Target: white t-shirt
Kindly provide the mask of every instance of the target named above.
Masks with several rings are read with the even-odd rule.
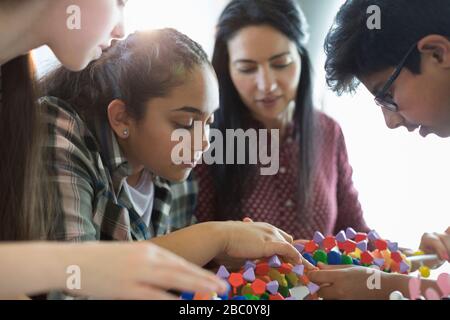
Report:
[[[138,183],[135,187],[131,187],[125,179],[124,187],[130,199],[134,209],[139,215],[145,224],[149,227],[152,212],[153,208],[154,196],[155,190],[151,175],[145,170],[142,173]]]

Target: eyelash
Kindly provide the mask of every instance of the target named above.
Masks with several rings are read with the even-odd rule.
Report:
[[[123,0],[117,0],[118,5],[121,7],[125,7],[125,1]]]
[[[293,63],[287,63],[289,64],[277,65],[272,65],[272,68],[279,70],[280,70],[284,69],[288,67]],[[242,72],[240,73],[250,74],[255,72],[257,70],[255,69],[242,69],[238,71]]]
[[[192,130],[194,127],[195,122],[193,121],[191,125],[187,126],[179,124],[180,123],[175,123],[175,127],[179,129],[181,129]],[[212,125],[214,121],[213,120],[209,120],[206,125],[209,126],[211,126]]]

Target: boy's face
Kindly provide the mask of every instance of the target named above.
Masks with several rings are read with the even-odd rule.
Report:
[[[424,137],[431,133],[444,137],[450,137],[450,42],[445,38],[438,36],[430,36],[419,42],[418,47],[421,54],[421,74],[414,74],[406,68],[403,68],[400,74],[393,84],[388,92],[398,106],[398,112],[393,112],[382,108],[387,126],[392,129],[404,126],[411,132],[420,127],[420,134]],[[395,68],[389,68],[382,71],[360,79],[370,92],[375,95],[382,88],[393,72]]]

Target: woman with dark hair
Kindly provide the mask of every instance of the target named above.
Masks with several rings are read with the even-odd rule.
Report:
[[[38,111],[36,100],[38,96],[35,80],[34,65],[29,51],[43,45],[48,45],[65,67],[74,70],[81,70],[92,60],[98,58],[109,45],[112,38],[123,37],[123,8],[127,0],[1,0],[0,5],[0,148],[5,155],[0,165],[0,242],[0,283],[0,298],[14,298],[26,294],[37,294],[51,290],[66,290],[72,293],[104,298],[155,299],[175,298],[164,291],[175,286],[180,290],[191,290],[195,289],[207,291],[224,290],[224,284],[211,274],[159,247],[151,244],[64,244],[35,242],[54,238],[53,227],[54,215],[52,194],[47,177],[42,147],[47,137],[41,125],[41,115]],[[80,290],[67,288],[68,267],[77,265],[83,273]],[[80,20],[80,29],[70,29],[67,23],[69,19]],[[122,271],[135,261],[142,266],[127,274]]]
[[[278,254],[290,261],[299,263],[301,256],[292,245],[293,237],[266,223],[250,224],[238,221],[193,224],[196,193],[196,187],[188,177],[205,150],[210,146],[206,138],[214,113],[219,103],[217,78],[205,52],[197,43],[172,28],[132,34],[123,41],[118,41],[98,60],[90,64],[84,71],[75,73],[60,67],[43,80],[45,96],[41,101],[49,134],[47,149],[50,156],[49,166],[51,179],[55,184],[60,204],[57,209],[61,217],[56,234],[58,239],[75,242],[106,240],[151,242],[171,251],[198,265],[204,265],[216,257],[245,258],[260,258]],[[198,143],[187,139],[180,141],[190,155],[186,162],[178,163],[172,152],[180,142],[172,136],[176,132],[194,133],[194,123],[200,124],[201,133]]]
[[[314,110],[312,90],[310,61],[305,45],[307,39],[306,20],[295,0],[233,0],[226,7],[219,18],[213,57],[213,65],[218,75],[220,92],[220,108],[216,116],[216,127],[225,135],[226,129],[278,129],[280,133],[279,152],[279,171],[274,175],[260,175],[258,169],[260,165],[215,164],[211,166],[202,165],[195,171],[199,184],[199,198],[196,215],[201,221],[214,220],[238,220],[248,217],[255,220],[267,222],[285,230],[296,238],[309,239],[316,230],[326,234],[332,234],[350,226],[359,231],[368,231],[352,180],[352,170],[349,163],[343,135],[338,124],[322,113]],[[250,146],[245,151],[247,160]],[[225,154],[231,149],[227,146],[224,150]],[[227,144],[234,142],[227,140]]]

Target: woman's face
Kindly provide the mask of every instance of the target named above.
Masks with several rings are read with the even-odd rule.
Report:
[[[153,99],[148,103],[145,117],[139,121],[133,121],[130,127],[129,138],[125,140],[127,155],[138,171],[140,166],[147,168],[156,175],[171,181],[184,181],[209,147],[209,127],[213,121],[213,113],[217,110],[219,103],[218,81],[211,66],[199,66],[192,71],[183,85],[174,88],[167,97]],[[173,150],[181,145],[190,152],[188,164],[176,164]],[[172,134],[177,129],[184,129],[190,134],[191,140],[187,139],[172,141]],[[194,121],[197,128],[194,141]]]
[[[294,42],[289,39],[282,33],[270,26],[250,26],[242,29],[228,42],[229,66],[232,81],[243,102],[257,120],[265,124],[283,120],[289,111],[288,107],[292,101],[295,101],[301,73],[301,57]]]
[[[91,61],[99,58],[104,50],[109,47],[112,39],[117,38],[121,38],[124,36],[123,15],[123,10],[127,0],[64,0],[56,2],[56,5],[52,4],[52,13],[49,17],[52,21],[49,26],[53,30],[50,30],[51,36],[48,44],[62,64],[72,71],[78,71],[84,69]]]

